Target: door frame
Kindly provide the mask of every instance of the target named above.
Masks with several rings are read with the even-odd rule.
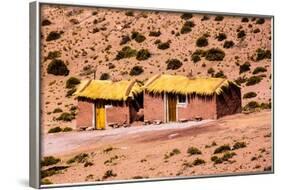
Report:
[[[169,109],[168,98],[168,94],[166,93],[164,93],[164,120],[166,123],[173,122],[178,122],[178,102],[177,104],[178,100],[178,97],[176,97],[176,107],[175,105],[176,113],[176,121],[169,121]]]

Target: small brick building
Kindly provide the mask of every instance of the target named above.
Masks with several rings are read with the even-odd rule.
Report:
[[[144,87],[144,120],[152,122],[154,121],[171,122],[190,120],[198,118],[207,119],[217,119],[223,116],[241,112],[241,94],[240,87],[233,82],[226,79],[218,78],[195,78],[193,79],[177,75],[157,75],[148,80]]]
[[[86,80],[81,82],[75,94],[77,98],[78,102],[78,112],[76,121],[76,125],[78,129],[94,128],[95,129],[104,129],[108,126],[116,127],[121,126],[128,125],[133,122],[137,118],[137,114],[138,110],[142,107],[143,98],[142,91],[141,87],[139,83],[135,81],[124,81],[114,82],[107,80]]]

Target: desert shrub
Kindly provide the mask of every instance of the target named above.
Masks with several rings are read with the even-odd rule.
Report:
[[[198,165],[205,164],[205,161],[203,159],[197,158],[192,162],[192,165],[197,166]]]
[[[44,157],[42,161],[41,159],[41,161],[40,164],[41,162],[41,167],[44,166],[54,165],[61,161],[59,158],[56,158],[52,156],[46,156],[48,157]]]
[[[158,40],[155,40],[154,44],[157,44],[161,43],[161,40],[157,39]]]
[[[104,153],[108,153],[112,151],[114,148],[113,147],[109,147],[103,150]]]
[[[66,88],[73,88],[78,84],[80,84],[80,79],[79,79],[75,77],[70,77],[66,82]]]
[[[257,95],[257,93],[253,92],[247,92],[249,93],[245,93],[243,96],[243,99],[247,99],[256,97]]]
[[[75,25],[80,23],[79,22],[78,20],[73,18],[72,20],[71,18],[69,22]]]
[[[179,69],[182,65],[182,62],[180,60],[176,59],[168,59],[166,62],[167,66],[167,70],[175,70]]]
[[[251,76],[251,77],[247,79],[246,86],[251,86],[257,84],[261,82],[262,78],[261,76]]]
[[[116,67],[113,63],[109,62],[111,63],[108,63],[108,69],[114,69]]]
[[[227,144],[220,146],[215,149],[214,154],[222,153],[228,151],[232,150],[231,149],[231,147]]]
[[[84,163],[88,160],[89,156],[87,153],[81,153],[77,155],[67,161],[67,164],[70,164],[75,162],[80,163]]]
[[[137,52],[134,48],[133,50],[130,46],[126,46],[124,47],[119,51],[118,52],[115,59],[118,60],[125,58],[128,58],[136,56]]]
[[[137,52],[136,57],[136,59],[140,61],[145,60],[147,60],[151,55],[151,53],[147,50],[149,49],[141,49]]]
[[[47,20],[49,19],[44,19],[41,23],[42,26],[47,26],[52,24],[51,21]]]
[[[256,24],[264,24],[265,23],[265,19],[263,18],[259,18],[256,20]]]
[[[149,34],[149,36],[158,37],[162,34],[161,33],[160,31],[150,31]]]
[[[192,13],[184,13],[181,15],[181,19],[187,20],[192,18],[193,17]]]
[[[244,30],[240,30],[237,34],[237,38],[242,38],[246,36],[246,32]]]
[[[160,42],[157,46],[158,49],[164,50],[169,48],[170,47],[170,43],[168,42]]]
[[[85,167],[93,166],[93,163],[88,161],[87,160],[84,164],[84,168]]]
[[[71,88],[73,89],[68,90],[66,94],[66,97],[70,97],[76,92],[76,88]]]
[[[196,43],[197,47],[204,47],[208,45],[208,39],[204,36],[200,37],[196,40]]]
[[[74,115],[67,112],[65,112],[61,114],[57,119],[57,120],[62,121],[70,122],[71,121],[76,118],[75,117]]]
[[[239,70],[239,74],[241,74],[241,73],[249,71],[251,66],[249,62],[245,62],[244,64],[240,65]]]
[[[245,148],[246,147],[246,143],[244,142],[236,142],[233,146],[232,150],[233,149],[234,150],[242,148]]]
[[[256,50],[256,60],[259,61],[265,59],[271,59],[271,51],[269,50],[267,50],[259,48]]]
[[[191,155],[201,154],[202,153],[198,148],[194,147],[189,147],[187,151],[187,153],[189,153]]]
[[[144,41],[146,40],[144,39],[146,39],[144,35],[143,35],[138,32],[133,31],[131,37],[133,39],[137,42],[140,43]]]
[[[176,148],[174,149],[170,152],[166,154],[165,155],[165,159],[167,159],[173,156],[181,153],[179,149]]]
[[[223,47],[227,49],[231,48],[235,45],[233,41],[229,40],[231,41],[225,41]]]
[[[49,33],[46,39],[46,41],[51,41],[59,39],[61,36],[61,34],[59,32],[53,31]]]
[[[186,21],[183,25],[180,32],[181,34],[185,34],[191,32],[192,31],[192,27],[196,26],[195,25],[193,21]]]
[[[126,11],[125,14],[127,16],[134,16],[134,12],[130,10],[131,11]]]
[[[222,61],[224,59],[225,55],[224,51],[218,48],[212,48],[206,51],[206,57],[205,55],[206,60],[211,61]]]
[[[212,75],[216,72],[215,71],[212,67],[208,69],[207,73]]]
[[[197,54],[193,53],[191,57],[192,61],[195,63],[196,63],[201,60],[201,58],[199,54]]]
[[[259,33],[261,31],[259,30],[261,29],[257,28],[253,30],[253,33]]]
[[[253,74],[256,74],[261,72],[265,72],[268,70],[266,68],[262,67],[256,67],[253,72]]]
[[[61,56],[61,52],[59,51],[51,51],[51,53],[50,51],[45,59],[55,59],[60,57]]]
[[[95,27],[94,29],[93,27],[92,33],[96,33],[100,31],[100,29]]]
[[[48,177],[59,173],[63,170],[67,169],[69,167],[67,166],[56,166],[43,170],[41,170],[40,175],[42,179],[46,177]]]
[[[243,17],[241,20],[241,22],[249,22],[249,19],[247,17]]]
[[[239,77],[235,80],[235,84],[236,82],[239,86],[240,85],[244,83],[247,82],[247,78],[244,76],[243,77]]]
[[[261,109],[271,109],[271,102],[267,103],[261,103],[260,106]]]
[[[216,73],[214,75],[215,78],[226,78],[226,77],[223,71],[221,70]]]
[[[62,131],[61,127],[55,127],[50,129],[49,128],[48,133],[57,133]]]
[[[110,79],[110,75],[107,73],[102,73],[100,77],[100,80],[109,80]]]
[[[230,159],[237,154],[234,152],[227,152],[225,153],[224,153],[221,159],[224,161],[228,161]]]
[[[214,20],[217,21],[221,21],[225,18],[221,15],[217,15]]]
[[[227,37],[225,33],[219,33],[216,37],[216,38],[218,41],[222,41],[226,39]]]
[[[187,21],[183,24],[186,26],[191,27],[191,28],[195,26],[195,23],[192,21]]]
[[[40,183],[42,184],[40,185],[48,185],[53,184],[49,179],[45,178],[46,179],[42,179]]]
[[[259,103],[255,101],[251,101],[249,102],[244,106],[243,110],[251,110],[259,107]]]
[[[74,130],[70,127],[66,127],[61,131],[64,132],[69,132]]]
[[[59,59],[53,59],[49,64],[47,68],[47,73],[50,74],[56,75],[67,76],[69,73],[69,71],[66,65],[65,65],[64,61],[63,61]]]
[[[123,45],[127,43],[131,40],[129,36],[127,35],[123,35],[121,38],[120,45]]]
[[[114,174],[112,170],[107,170],[104,175],[103,178],[104,179],[106,179],[110,177],[116,177],[117,175],[115,172]]]
[[[132,76],[136,76],[141,74],[141,72],[142,74],[144,70],[143,70],[142,66],[134,66],[130,71],[129,75],[130,74]]]
[[[210,19],[210,17],[206,15],[204,15],[201,19],[201,21],[206,21]]]
[[[211,162],[212,160],[215,164],[219,164],[224,162],[223,161],[220,157],[216,156],[212,156],[211,158]]]
[[[53,111],[53,113],[59,113],[63,111],[61,108],[55,108]]]

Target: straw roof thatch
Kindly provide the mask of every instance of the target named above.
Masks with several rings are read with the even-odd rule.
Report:
[[[240,88],[236,83],[222,78],[195,78],[193,79],[178,75],[157,75],[148,80],[144,87],[145,90],[150,93],[156,93],[154,94],[166,92],[166,93],[187,94],[192,94],[194,93],[200,95],[209,95],[218,94],[218,95],[222,93],[224,87],[228,88],[230,85],[234,85]]]
[[[98,99],[102,100],[121,101],[126,101],[129,97],[133,98],[142,91],[141,85],[138,82],[134,81],[121,81],[115,82],[108,80],[82,80],[75,93],[76,96],[79,97],[88,98],[94,100]]]

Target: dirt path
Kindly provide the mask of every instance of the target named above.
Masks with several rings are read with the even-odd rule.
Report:
[[[188,129],[200,126],[201,125],[209,123],[214,120],[204,120],[202,121],[192,121],[185,123],[175,123],[156,125],[137,126],[126,128],[111,129],[100,131],[93,131],[75,132],[52,134],[44,135],[43,140],[43,145],[42,152],[44,156],[58,154],[62,155],[75,150],[95,144],[99,143],[116,141],[116,140],[128,138],[128,136],[133,136],[135,137],[140,136],[144,133],[149,133],[149,136],[157,137],[157,134],[161,135],[161,132],[165,131],[171,133],[170,138],[180,135],[176,132],[179,130]]]

